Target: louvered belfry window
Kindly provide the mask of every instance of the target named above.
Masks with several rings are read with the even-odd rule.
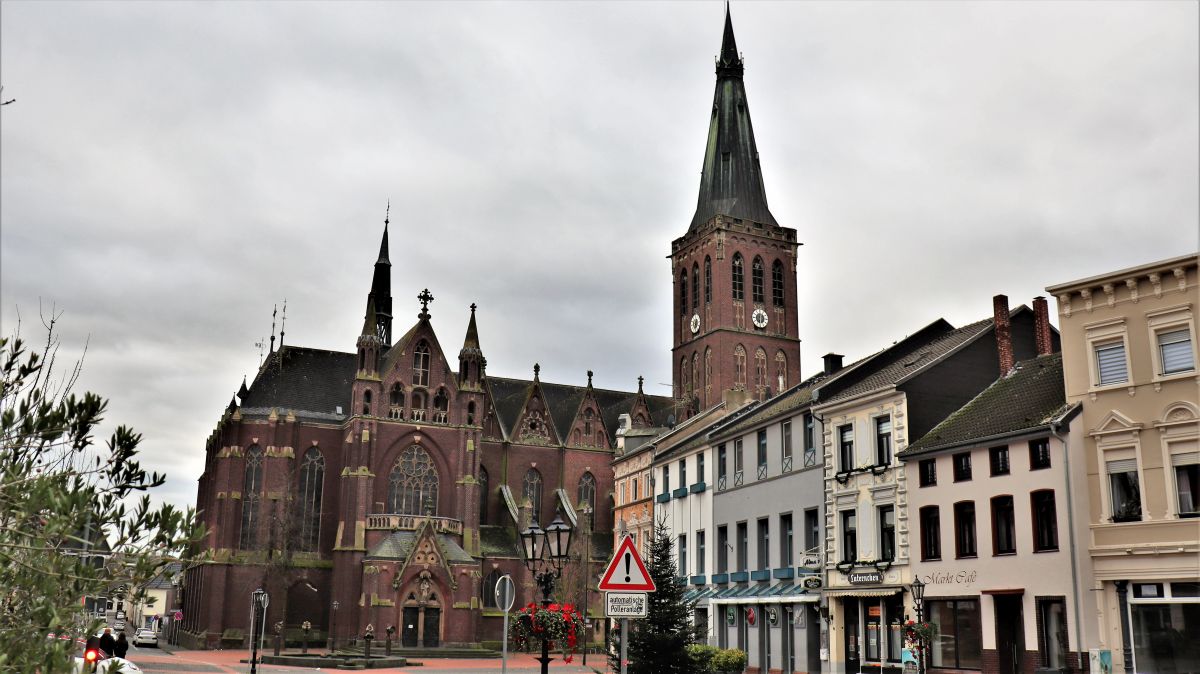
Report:
[[[765,300],[764,283],[764,267],[761,258],[755,257],[752,267],[752,284],[753,302],[762,304]]]
[[[744,266],[742,257],[740,253],[735,253],[732,262],[732,296],[734,300],[740,301],[744,299]]]

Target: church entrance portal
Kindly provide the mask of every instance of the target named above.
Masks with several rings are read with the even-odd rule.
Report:
[[[414,587],[410,587],[405,593],[402,608],[402,616],[401,643],[403,647],[410,648],[422,647],[429,648],[440,646],[441,622],[441,606],[437,592],[433,588],[431,577],[428,571],[423,571],[419,576]]]

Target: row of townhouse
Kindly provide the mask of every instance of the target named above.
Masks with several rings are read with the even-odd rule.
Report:
[[[1061,334],[1052,327],[1045,299],[1010,310],[1005,296],[994,297],[992,317],[957,328],[940,319],[868,358],[843,366],[841,355],[826,355],[823,372],[764,401],[746,400],[729,391],[721,403],[654,437],[641,438],[637,450],[616,458],[618,536],[627,518],[643,545],[655,520],[675,539],[678,573],[710,644],[748,651],[748,671],[757,673],[898,671],[902,668],[904,622],[920,615],[938,626],[928,657],[929,671],[1038,672],[1046,671],[1200,672],[1200,514],[1200,410],[1196,371],[1196,255],[1191,255],[1049,288],[1058,301]],[[639,485],[622,512],[622,488],[635,474]],[[912,584],[918,577],[925,586],[920,608],[913,601]]]

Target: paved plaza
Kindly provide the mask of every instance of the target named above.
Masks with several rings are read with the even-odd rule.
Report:
[[[196,651],[181,650],[173,651],[150,648],[132,648],[128,658],[149,674],[244,674],[250,670],[247,650]],[[384,673],[435,671],[444,674],[482,674],[488,672],[501,672],[501,659],[422,659],[419,664],[400,668],[374,669],[368,671]],[[580,654],[575,656],[572,663],[566,665],[559,654],[550,665],[550,671],[562,674],[604,671],[604,655],[588,654],[588,666],[582,666]],[[507,671],[516,674],[527,674],[540,671],[539,664],[532,654],[521,653],[508,656]],[[287,672],[340,671],[317,668],[265,665],[260,664],[257,669],[265,674]]]

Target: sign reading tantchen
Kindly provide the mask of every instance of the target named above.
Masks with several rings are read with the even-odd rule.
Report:
[[[852,572],[848,574],[848,580],[851,585],[858,585],[879,584],[883,582],[883,575],[881,571],[875,570],[873,571],[862,571]]]

